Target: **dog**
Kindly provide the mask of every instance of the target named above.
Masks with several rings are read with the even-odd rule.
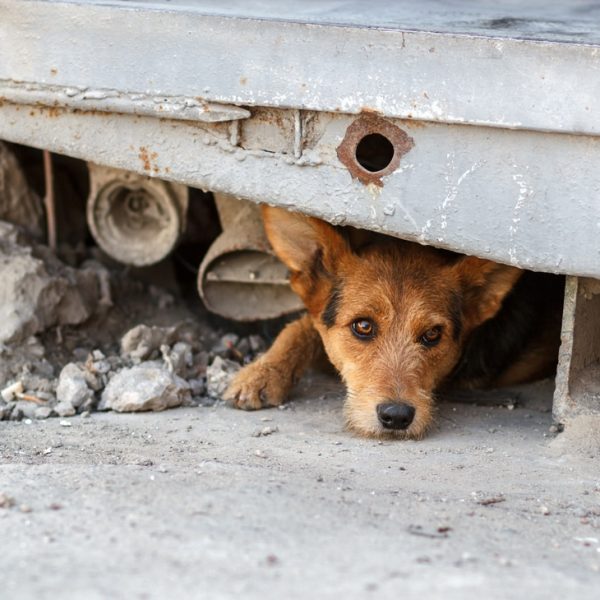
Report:
[[[308,312],[284,328],[266,353],[241,370],[226,391],[225,399],[238,408],[252,410],[280,405],[302,374],[324,351],[348,388],[344,406],[347,428],[365,437],[418,439],[424,436],[434,421],[435,393],[450,388],[486,388],[513,385],[551,376],[556,367],[560,337],[564,277],[526,271],[515,267],[376,234],[370,235],[351,228],[337,228],[319,219],[273,207],[262,206],[265,231],[275,253],[289,269],[291,287],[301,298]]]

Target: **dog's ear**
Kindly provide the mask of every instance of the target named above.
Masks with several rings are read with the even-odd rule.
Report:
[[[302,296],[306,288],[312,287],[315,278],[334,274],[339,261],[345,253],[351,252],[349,245],[342,235],[331,225],[321,220],[298,213],[288,211],[284,209],[267,206],[262,206],[262,214],[267,236],[275,252],[280,259],[290,270],[292,274],[292,284],[295,290]]]
[[[522,270],[515,267],[499,264],[492,261],[473,257],[466,257],[459,260],[454,266],[462,285],[463,297],[463,309],[468,328],[473,328],[494,317],[500,309],[505,298],[512,289],[522,274]]]
[[[261,206],[262,214],[267,236],[276,254],[289,269],[293,272],[309,271],[317,266],[321,266],[328,270],[334,268],[337,260],[343,253],[349,251],[349,247],[346,241],[334,227],[322,220],[280,208],[265,206]]]

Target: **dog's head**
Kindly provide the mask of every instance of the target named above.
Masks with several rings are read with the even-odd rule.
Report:
[[[465,340],[473,329],[494,316],[522,272],[517,269],[474,257],[463,257],[431,248],[380,236],[377,242],[356,247],[340,231],[321,220],[276,208],[262,207],[267,235],[276,253],[291,271],[291,286],[302,299],[321,337],[328,356],[341,375],[348,389],[345,410],[348,427],[363,435],[420,438],[433,421],[433,392],[453,370],[459,360]]]

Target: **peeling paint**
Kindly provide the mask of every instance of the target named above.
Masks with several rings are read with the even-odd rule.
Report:
[[[453,153],[447,153],[447,163],[444,177],[446,182],[446,196],[439,208],[440,216],[440,229],[445,230],[448,225],[448,216],[447,212],[458,196],[460,186],[466,178],[482,167],[483,161],[478,161],[460,175],[455,183],[451,183],[451,177],[455,169],[455,157]]]
[[[521,220],[521,213],[527,201],[534,193],[532,188],[530,187],[522,173],[517,173],[512,175],[512,179],[517,185],[519,190],[519,194],[514,206],[512,213],[511,224],[509,225],[510,241],[509,251],[510,263],[514,265],[518,265],[517,253],[514,244],[515,239],[518,233]],[[513,168],[518,169],[518,165],[512,164]]]
[[[207,102],[200,98],[160,96],[155,96],[138,93],[128,93],[107,89],[69,88],[29,83],[16,82],[12,80],[0,80],[0,96],[7,101],[19,104],[111,113],[119,113],[159,117],[180,120],[211,122],[218,122],[245,119],[250,116],[250,112],[244,108]]]

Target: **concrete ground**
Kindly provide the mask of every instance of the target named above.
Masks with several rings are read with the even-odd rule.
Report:
[[[557,436],[550,432],[550,386],[532,386],[523,391],[474,396],[441,405],[438,429],[421,442],[380,442],[355,438],[343,430],[341,412],[342,388],[332,379],[315,378],[304,383],[287,409],[245,413],[221,406],[180,409],[154,414],[92,414],[90,418],[0,423],[0,492],[5,494],[0,514],[1,599],[145,599],[298,598],[541,599],[554,598],[583,600],[600,598],[600,466],[598,450],[567,431]],[[265,428],[277,429],[269,435],[254,437]]]

